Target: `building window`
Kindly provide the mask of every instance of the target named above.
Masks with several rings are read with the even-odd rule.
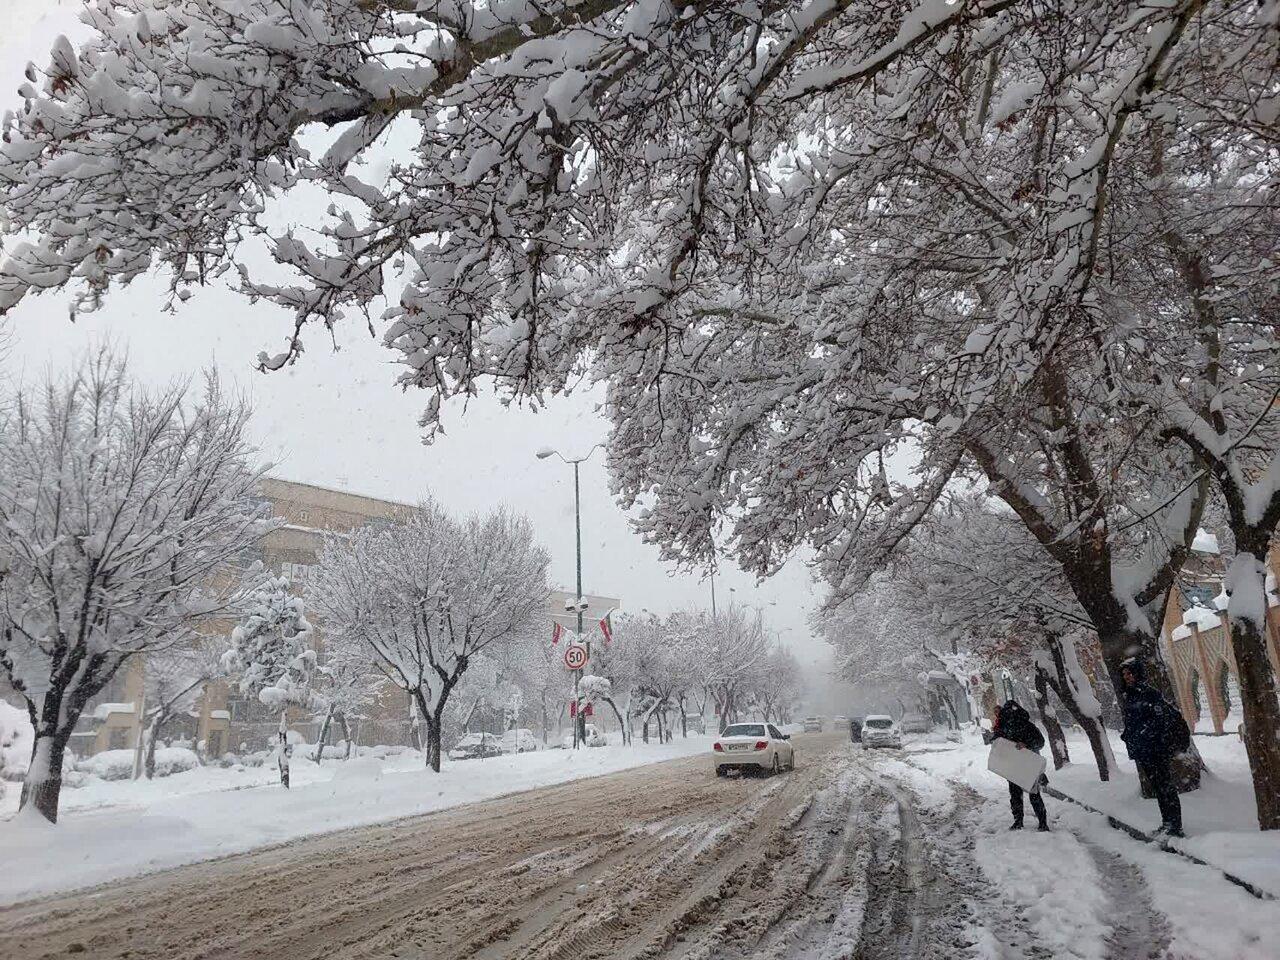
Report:
[[[290,562],[286,561],[281,563],[281,568],[282,574],[288,577],[293,584],[303,584],[309,581],[314,570],[314,565]]]
[[[108,739],[108,749],[114,750],[127,748],[129,731],[128,727],[112,727],[109,732]]]

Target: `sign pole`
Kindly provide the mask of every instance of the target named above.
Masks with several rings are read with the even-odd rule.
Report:
[[[579,469],[579,461],[573,461],[574,478],[575,515],[577,611],[577,633],[579,642],[583,640],[582,579],[582,557],[581,534]],[[574,746],[576,750],[585,735],[585,720],[579,697],[579,684],[584,671],[580,668],[575,671],[574,692],[578,715],[575,720]],[[587,645],[588,659],[590,655],[590,644],[588,640]]]

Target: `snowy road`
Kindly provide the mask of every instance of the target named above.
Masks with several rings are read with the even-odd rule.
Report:
[[[1052,956],[1037,944],[1036,925],[984,877],[973,855],[972,811],[981,801],[970,790],[945,786],[918,794],[899,760],[854,751],[841,735],[797,736],[799,769],[771,779],[715,779],[703,757],[674,761],[179,869],[83,893],[0,909],[0,957],[218,958],[432,960],[698,960],[795,960]],[[1114,944],[1113,956],[1135,956],[1128,944]]]

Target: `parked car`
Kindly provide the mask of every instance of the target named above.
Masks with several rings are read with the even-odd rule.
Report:
[[[520,753],[536,751],[539,747],[538,741],[531,730],[520,728],[506,731],[501,738],[502,748],[505,753]]]
[[[909,713],[904,715],[899,724],[900,729],[904,733],[927,733],[932,729],[933,723],[927,716],[919,713]]]
[[[608,738],[593,724],[586,724],[585,729],[585,738],[582,744],[588,747],[600,747],[608,745]],[[574,744],[574,737],[572,731],[562,739],[562,747],[570,750]]]
[[[849,721],[849,717],[842,715],[836,715],[833,719],[834,728],[839,729],[847,725]]]
[[[450,760],[460,760],[498,756],[503,753],[501,741],[497,736],[487,733],[468,733],[447,753]]]
[[[772,724],[763,722],[729,724],[713,744],[713,759],[716,776],[725,776],[731,770],[778,773],[783,769],[792,770],[795,765],[795,752],[788,735],[783,734]]]
[[[805,732],[822,732],[825,726],[823,717],[817,716],[806,717],[803,722]]]
[[[900,748],[902,744],[902,735],[898,726],[889,715],[870,715],[865,718],[862,730],[862,741],[864,749],[876,747],[891,747]]]

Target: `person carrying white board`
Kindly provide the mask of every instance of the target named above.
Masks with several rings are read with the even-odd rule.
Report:
[[[1028,750],[1038,754],[1045,744],[1044,736],[1031,720],[1026,710],[1013,700],[1009,700],[998,709],[993,730],[993,741],[1003,739],[1012,743],[1019,750]],[[1036,774],[1029,786],[1031,806],[1037,818],[1039,831],[1048,832],[1047,813],[1041,792],[1042,774]],[[1010,829],[1019,830],[1023,828],[1024,814],[1024,788],[1007,776],[1009,780],[1010,805],[1014,820]],[[1039,769],[1043,771],[1043,760]]]

